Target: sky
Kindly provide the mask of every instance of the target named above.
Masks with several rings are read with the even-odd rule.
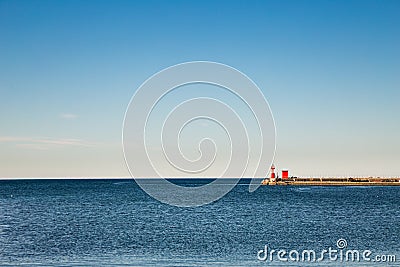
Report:
[[[288,168],[292,176],[400,176],[400,15],[400,1],[390,1],[204,1],[0,1],[0,178],[49,177],[126,177],[130,175],[125,164],[122,148],[122,125],[126,109],[133,94],[146,79],[163,69],[179,63],[199,60],[219,62],[233,67],[243,72],[256,83],[269,103],[276,124],[276,152],[274,161],[277,169]],[[196,151],[197,147],[187,146],[187,154]]]

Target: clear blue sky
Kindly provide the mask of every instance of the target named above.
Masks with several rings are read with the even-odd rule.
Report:
[[[400,1],[109,1],[0,1],[0,177],[32,177],[107,176],[120,177],[129,175],[124,164],[121,146],[121,128],[125,110],[133,93],[148,77],[164,68],[178,63],[195,60],[217,61],[237,68],[253,79],[262,90],[269,102],[276,121],[277,137],[276,163],[278,168],[286,167],[295,175],[400,175]]]

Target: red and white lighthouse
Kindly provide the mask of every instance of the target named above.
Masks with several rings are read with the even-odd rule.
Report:
[[[275,171],[275,167],[274,164],[272,164],[271,169],[270,177],[271,179],[275,179],[276,177]]]

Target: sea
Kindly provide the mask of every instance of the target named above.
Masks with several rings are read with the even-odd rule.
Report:
[[[148,195],[132,180],[120,179],[70,179],[42,180],[0,180],[0,266],[400,266],[400,187],[324,186],[262,186],[253,192],[249,192],[249,179],[243,179],[226,195],[213,203],[198,207],[186,208],[172,206],[159,202]],[[201,186],[209,180],[181,179],[173,182],[183,186]]]

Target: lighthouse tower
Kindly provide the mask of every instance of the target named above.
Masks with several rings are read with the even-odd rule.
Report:
[[[273,163],[271,167],[270,179],[273,181],[275,181],[276,177],[275,171],[275,167]]]

